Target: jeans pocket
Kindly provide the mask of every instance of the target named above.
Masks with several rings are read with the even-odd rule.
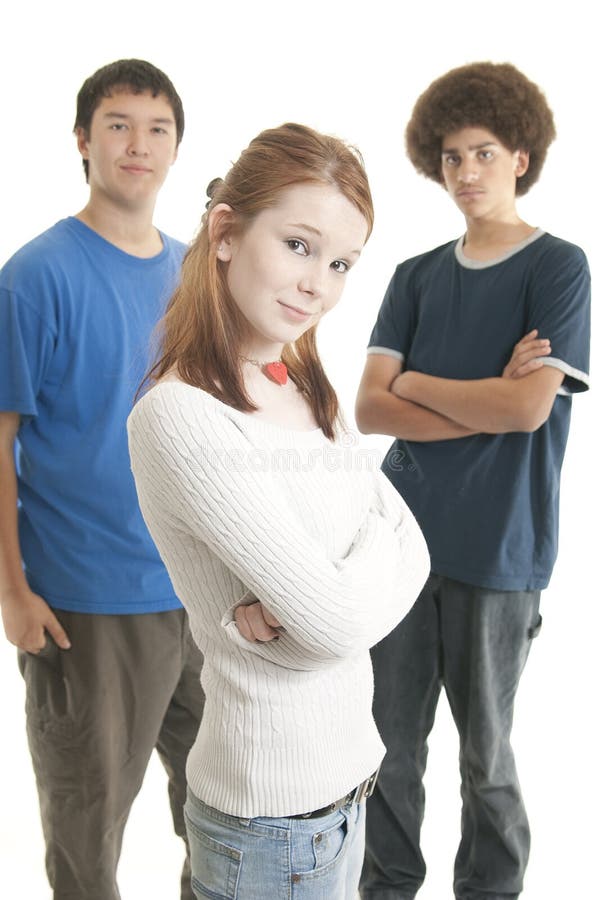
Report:
[[[312,838],[312,843],[316,870],[320,869],[335,861],[342,849],[344,844],[345,838],[348,832],[348,823],[346,817],[340,813],[340,820],[336,822],[326,829],[315,833]]]
[[[242,855],[242,851],[216,840],[203,832],[191,819],[185,810],[185,816],[190,848],[191,869],[193,873],[191,882],[195,896],[211,898],[215,900],[236,900]]]
[[[331,814],[321,827],[317,822],[312,824],[320,830],[308,830],[293,835],[293,883],[299,886],[305,885],[313,891],[320,892],[316,896],[340,897],[344,895],[344,870],[351,833],[350,816],[348,812],[342,810]],[[311,820],[304,824],[310,824]]]

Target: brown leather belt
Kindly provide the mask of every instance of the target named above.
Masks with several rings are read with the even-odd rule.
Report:
[[[364,799],[371,796],[374,790],[379,770],[377,769],[371,776],[343,797],[336,801],[326,806],[307,813],[293,815],[288,818],[295,819],[313,819],[328,815],[351,803],[359,803]]]

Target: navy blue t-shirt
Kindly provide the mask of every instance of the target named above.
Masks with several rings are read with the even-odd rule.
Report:
[[[382,468],[413,511],[429,544],[433,572],[472,584],[500,590],[535,590],[547,586],[557,554],[559,481],[570,421],[571,394],[588,388],[590,285],[588,263],[581,249],[540,230],[500,259],[484,262],[469,259],[462,253],[462,241],[452,242],[400,264],[391,280],[369,343],[369,353],[380,353],[400,358],[403,368],[449,379],[479,379],[500,376],[517,342],[534,327],[551,342],[551,354],[544,363],[558,368],[566,374],[547,421],[534,433],[480,434],[459,439],[428,442],[394,441]]]
[[[55,608],[88,613],[143,613],[180,607],[165,569],[140,513],[129,460],[126,424],[138,386],[148,367],[150,336],[178,279],[185,246],[162,234],[163,250],[153,258],[139,258],[123,252],[74,217],[63,220],[20,249],[0,272],[0,410],[18,412],[22,418],[17,439],[20,544],[29,586]]]

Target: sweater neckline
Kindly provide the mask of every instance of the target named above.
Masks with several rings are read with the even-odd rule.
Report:
[[[150,392],[163,386],[172,385],[178,387],[182,387],[191,391],[199,392],[207,402],[214,404],[226,417],[243,422],[260,430],[265,429],[281,435],[294,435],[297,440],[305,438],[314,439],[319,435],[326,439],[320,427],[312,429],[298,429],[283,425],[240,410],[235,409],[202,389],[186,383],[176,376],[167,376],[152,387]]]

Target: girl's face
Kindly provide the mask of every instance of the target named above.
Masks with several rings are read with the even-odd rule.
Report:
[[[367,237],[367,222],[358,209],[332,185],[305,183],[283,190],[276,205],[260,212],[241,233],[233,232],[221,240],[217,255],[227,266],[227,283],[233,298],[249,325],[247,338],[242,349],[245,355],[265,361],[279,357],[284,344],[294,341],[336,304],[342,292],[348,271],[358,258]],[[219,205],[212,212],[230,209],[224,205]]]

